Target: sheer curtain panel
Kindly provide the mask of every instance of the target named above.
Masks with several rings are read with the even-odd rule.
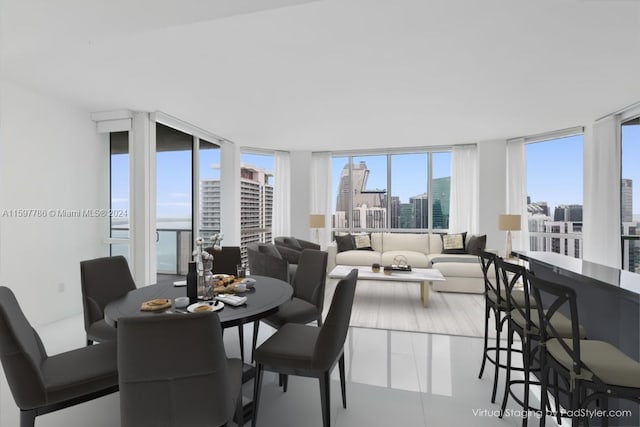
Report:
[[[526,162],[525,155],[525,142],[523,138],[507,141],[507,162],[506,175],[507,199],[506,214],[521,215],[521,224],[520,231],[512,232],[512,246],[513,250],[529,250],[530,245],[529,242],[527,200]]]
[[[478,158],[476,145],[465,145],[463,146],[454,146],[452,150],[452,165],[450,199],[449,231],[454,233],[467,231],[470,235],[479,233],[478,224]]]
[[[311,172],[311,186],[310,190],[311,198],[311,202],[310,210],[311,214],[323,214],[325,217],[325,222],[324,229],[318,229],[321,249],[326,249],[331,237],[332,218],[331,191],[332,182],[331,181],[331,154],[322,152],[324,153],[312,153]],[[314,230],[310,230],[310,240],[315,241],[316,234]]]
[[[290,236],[290,231],[291,194],[291,183],[290,160],[290,156],[288,152],[275,152],[274,157],[274,193],[272,223],[272,236]]]
[[[620,126],[620,118],[617,114],[594,122],[592,133],[585,135],[584,144],[584,186],[583,259],[617,268],[621,267],[620,200],[621,170],[620,157],[621,149]]]

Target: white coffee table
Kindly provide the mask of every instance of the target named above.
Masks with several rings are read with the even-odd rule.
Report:
[[[384,274],[382,267],[379,272],[373,272],[370,266],[360,266],[338,265],[329,273],[329,278],[342,279],[353,269],[358,269],[358,279],[365,280],[374,280],[396,282],[416,282],[420,283],[421,295],[421,300],[424,307],[428,307],[429,293],[429,282],[434,281],[442,281],[446,280],[440,271],[436,269],[413,268],[410,272],[393,271],[390,275]]]

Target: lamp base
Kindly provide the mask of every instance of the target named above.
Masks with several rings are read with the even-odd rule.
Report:
[[[512,258],[512,240],[511,231],[507,231],[506,243],[505,258]]]

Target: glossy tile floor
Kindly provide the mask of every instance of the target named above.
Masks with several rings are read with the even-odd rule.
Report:
[[[500,405],[490,403],[492,368],[488,368],[482,380],[477,379],[483,340],[476,338],[351,327],[345,347],[347,381],[347,409],[342,409],[337,367],[334,372],[331,390],[331,425],[336,427],[353,426],[430,426],[519,426],[521,421],[516,415],[500,419],[496,416]],[[258,423],[260,427],[322,427],[318,380],[290,376],[287,394],[278,387],[275,374],[267,373],[264,379]],[[40,417],[36,421],[36,426],[98,426],[113,427],[119,425],[119,395],[115,394],[90,402]],[[76,316],[38,329],[48,350],[52,354],[83,345],[84,339],[82,316]],[[17,425],[18,412],[3,377],[0,392],[0,427]],[[237,333],[232,329],[225,334],[225,343],[229,357],[239,356]],[[274,331],[264,324],[260,328],[260,342]],[[247,397],[252,396],[252,383],[248,383],[244,390]],[[246,325],[245,336],[248,343],[252,332],[251,325]],[[500,397],[503,389],[501,383],[498,392]],[[556,425],[549,418],[548,425]],[[536,419],[530,425],[538,425]],[[509,408],[517,409],[512,403]]]

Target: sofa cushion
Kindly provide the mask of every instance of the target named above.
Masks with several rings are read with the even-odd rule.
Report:
[[[479,255],[481,251],[484,251],[486,246],[486,235],[471,235],[468,239],[466,243],[466,253],[474,255]]]
[[[371,266],[374,263],[380,263],[380,259],[381,255],[379,252],[375,251],[349,250],[351,251],[348,251],[337,253],[336,258],[336,264],[343,265]]]
[[[335,239],[337,246],[337,250],[339,253],[355,249],[355,244],[353,238],[349,233],[345,235],[335,235]]]
[[[426,256],[432,264],[448,262],[464,262],[479,263],[477,255],[463,254],[445,254],[439,253],[441,254],[430,254]]]
[[[429,253],[429,234],[389,233],[384,233],[382,237],[383,251],[381,252],[396,251],[409,251],[420,252],[424,254]]]
[[[408,265],[415,268],[429,268],[429,260],[426,254],[420,252],[405,250],[400,250],[398,251],[386,251],[381,255],[381,259],[380,264],[384,266],[396,264],[396,262],[394,262],[394,258],[399,255],[406,257]]]
[[[442,263],[437,263],[432,267],[438,270],[446,277],[459,277],[484,278],[481,267],[479,263],[451,262],[444,262]]]
[[[372,251],[373,249],[371,245],[371,235],[368,233],[364,233],[362,234],[354,234],[353,236],[353,240],[355,245],[355,249],[360,250],[368,250]]]
[[[442,253],[453,254],[462,254],[466,253],[465,248],[465,244],[466,232],[463,233],[449,234],[442,235],[443,248]]]
[[[442,240],[439,234],[430,234],[428,239],[429,243],[428,250],[429,248],[428,253],[433,254],[440,254],[442,251]]]

